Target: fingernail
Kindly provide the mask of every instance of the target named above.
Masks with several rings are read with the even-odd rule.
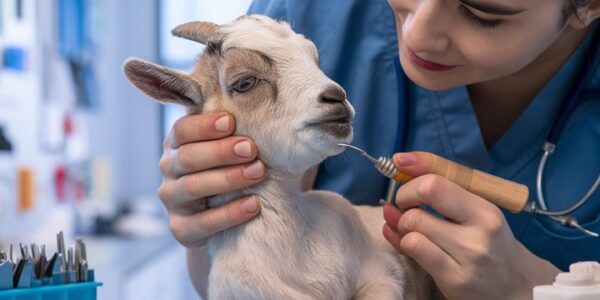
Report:
[[[252,164],[248,166],[243,169],[243,174],[246,178],[251,179],[257,179],[261,178],[264,174],[264,169],[263,165],[261,161],[257,161]]]
[[[249,141],[245,140],[235,144],[233,149],[235,154],[243,158],[250,158],[252,155],[252,151],[251,146]]]
[[[257,211],[259,207],[259,205],[257,199],[254,197],[249,197],[241,203],[240,207],[244,212],[249,213],[253,213]]]
[[[229,116],[223,116],[219,118],[218,118],[215,123],[215,128],[219,131],[223,132],[227,132],[229,129],[229,122],[230,124]]]
[[[416,163],[417,159],[416,155],[415,155],[411,153],[398,153],[394,155],[396,160],[396,163],[401,166],[407,166]]]

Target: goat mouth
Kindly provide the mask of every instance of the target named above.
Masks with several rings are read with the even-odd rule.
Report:
[[[350,123],[352,119],[347,115],[343,115],[345,116],[339,116],[328,118],[323,118],[325,119],[318,120],[315,122],[316,124],[323,123]]]
[[[308,123],[306,126],[309,128],[315,129],[332,135],[337,138],[345,138],[349,136],[352,132],[351,117],[346,115],[332,118],[326,118],[312,122]]]

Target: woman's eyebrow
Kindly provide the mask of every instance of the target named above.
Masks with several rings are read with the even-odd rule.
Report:
[[[525,11],[525,9],[513,8],[498,4],[486,3],[478,2],[470,0],[458,0],[468,6],[488,14],[503,15],[515,15]]]

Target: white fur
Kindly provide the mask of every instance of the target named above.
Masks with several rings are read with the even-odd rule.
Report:
[[[257,144],[261,145],[261,155],[270,161],[270,166],[287,170],[294,173],[299,173],[331,156],[342,152],[343,148],[337,145],[327,136],[315,136],[315,131],[306,131],[306,123],[321,117],[324,107],[315,102],[322,91],[329,87],[341,87],[325,75],[318,65],[318,54],[314,44],[299,34],[294,33],[287,23],[276,22],[266,16],[255,16],[242,18],[230,26],[223,27],[223,31],[227,38],[223,41],[223,49],[238,48],[251,49],[267,54],[275,63],[278,70],[277,85],[279,89],[276,110],[262,111],[268,113],[262,118],[251,117],[250,124],[244,124],[245,116],[240,117],[243,126],[239,127],[239,134],[256,137]],[[266,132],[262,126],[261,131],[254,130],[257,122],[265,122],[265,117],[270,121]],[[346,101],[347,107],[354,117],[354,108]],[[353,136],[349,136],[337,142],[350,142]],[[273,135],[289,138],[274,141]]]
[[[302,174],[310,167],[344,150],[336,143],[349,142],[352,137],[351,132],[343,136],[336,136],[325,130],[316,129],[306,124],[326,118],[330,107],[343,105],[350,116],[354,117],[354,110],[347,100],[334,105],[317,101],[324,89],[341,88],[319,69],[317,52],[314,45],[302,36],[293,32],[287,23],[276,22],[262,15],[237,19],[233,24],[221,28],[223,35],[223,53],[236,48],[253,50],[267,55],[275,65],[276,77],[271,79],[278,92],[276,99],[261,99],[257,96],[204,95],[205,99],[197,99],[202,111],[226,110],[236,117],[236,134],[250,136],[259,146],[260,158],[268,166],[268,176],[264,181],[247,189],[210,198],[208,205],[214,207],[245,195],[257,195],[261,200],[261,211],[258,216],[246,223],[216,234],[208,240],[212,264],[209,281],[209,299],[421,299],[430,293],[414,288],[409,292],[406,286],[427,285],[427,279],[419,269],[405,257],[398,255],[380,234],[383,223],[381,207],[354,207],[339,194],[323,191],[301,192]],[[217,66],[221,90],[227,90],[227,61],[220,61]],[[207,79],[205,73],[192,72],[192,77],[200,84]],[[241,109],[253,100],[251,108]],[[135,75],[128,75],[132,81],[136,82]],[[142,85],[141,89],[153,89]],[[189,87],[194,85],[175,84]],[[194,94],[186,90],[184,94]]]

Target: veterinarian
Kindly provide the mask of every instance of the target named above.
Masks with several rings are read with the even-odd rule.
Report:
[[[571,206],[586,193],[600,172],[600,66],[596,57],[600,56],[599,36],[600,0],[389,0],[358,1],[256,0],[249,10],[289,22],[294,30],[313,40],[319,49],[321,66],[328,75],[343,86],[356,110],[354,144],[374,155],[394,155],[394,162],[399,170],[417,177],[400,187],[396,195],[397,209],[389,205],[384,208],[386,223],[382,233],[398,251],[415,259],[433,278],[445,296],[451,299],[528,299],[535,285],[551,283],[558,272],[573,262],[584,260],[600,261],[600,238],[589,237],[580,230],[562,225],[547,217],[527,213],[513,214],[500,209],[443,178],[429,173],[417,151],[432,152],[457,162],[527,185],[530,190],[530,201],[538,202],[536,179],[545,141],[552,136],[556,146],[545,167],[543,182],[545,202],[550,210],[560,210]],[[172,233],[188,249],[188,263],[196,286],[201,291],[206,281],[206,238],[214,233],[247,221],[260,212],[260,199],[249,196],[216,209],[202,210],[203,198],[255,184],[265,178],[265,167],[257,158],[257,149],[252,140],[230,134],[235,130],[235,120],[227,114],[187,115],[177,122],[167,139],[160,164],[164,177],[160,195],[169,211]],[[366,160],[346,153],[327,160],[306,177],[308,187],[338,191],[355,203],[375,205],[385,195],[388,183]],[[600,233],[600,192],[595,192],[585,203],[570,214],[587,230]],[[173,165],[179,166],[177,175],[170,171]],[[198,200],[183,203],[193,194]]]

